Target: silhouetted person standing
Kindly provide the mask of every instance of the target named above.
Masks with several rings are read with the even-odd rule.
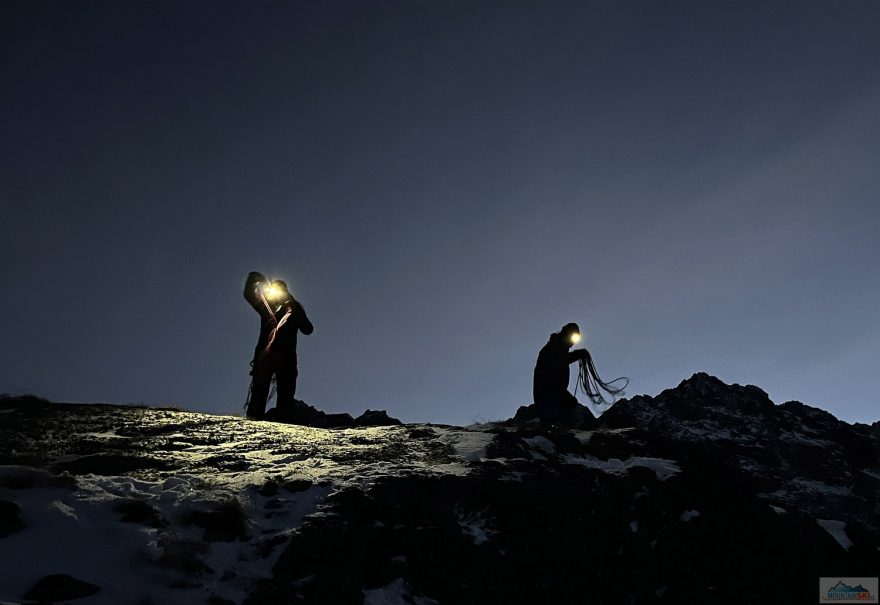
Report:
[[[580,340],[580,330],[576,323],[568,323],[557,333],[553,333],[539,353],[534,371],[533,388],[533,399],[542,423],[550,424],[560,422],[566,424],[574,424],[577,420],[578,411],[580,407],[576,397],[567,390],[570,379],[569,365],[588,356],[586,349],[569,350]]]
[[[277,378],[277,411],[280,415],[293,409],[298,372],[296,348],[298,331],[308,336],[314,330],[302,306],[289,292],[285,283],[279,280],[271,282],[259,272],[251,272],[248,276],[244,290],[244,297],[259,314],[261,319],[260,333],[251,364],[253,378],[247,408],[247,416],[251,418],[263,418],[273,375]]]

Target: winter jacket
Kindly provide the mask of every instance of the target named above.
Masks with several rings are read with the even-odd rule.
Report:
[[[567,401],[573,396],[567,391],[570,379],[569,365],[582,357],[582,350],[569,351],[569,343],[562,334],[554,333],[540,351],[535,365],[533,383],[533,399],[535,404],[539,406],[554,406]]]
[[[278,301],[268,301],[261,296],[260,289],[266,281],[264,277],[252,274],[245,284],[244,297],[261,317],[261,328],[253,359],[255,363],[265,356],[277,354],[295,362],[298,331],[309,336],[314,329],[301,304],[289,295],[285,299]]]

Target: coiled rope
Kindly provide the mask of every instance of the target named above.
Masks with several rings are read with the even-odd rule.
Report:
[[[575,396],[579,386],[594,404],[611,405],[624,395],[624,390],[628,385],[629,379],[625,377],[620,377],[607,382],[603,381],[599,376],[589,351],[584,350],[586,356],[579,360],[579,373],[575,388]],[[606,397],[603,392],[611,396],[610,402]],[[624,381],[619,387],[615,384]]]

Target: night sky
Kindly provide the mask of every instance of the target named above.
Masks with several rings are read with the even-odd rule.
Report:
[[[1,121],[0,392],[36,394],[57,401],[168,404],[215,413],[241,413],[259,321],[240,293],[251,269],[286,280],[316,326],[314,335],[299,337],[299,397],[327,412],[385,409],[405,421],[467,423],[508,417],[531,400],[532,371],[538,350],[565,322],[578,322],[603,378],[631,377],[628,394],[656,394],[698,371],[763,388],[777,403],[796,398],[852,422],[878,420],[880,345],[880,2],[807,2],[405,2],[4,2],[0,9]]]

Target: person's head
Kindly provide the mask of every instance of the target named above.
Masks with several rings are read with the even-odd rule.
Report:
[[[264,287],[263,292],[267,299],[271,302],[280,302],[290,298],[291,296],[284,281],[280,280],[273,280],[266,283]]]
[[[562,338],[570,348],[580,341],[580,327],[575,323],[568,323],[561,329],[560,334]]]

